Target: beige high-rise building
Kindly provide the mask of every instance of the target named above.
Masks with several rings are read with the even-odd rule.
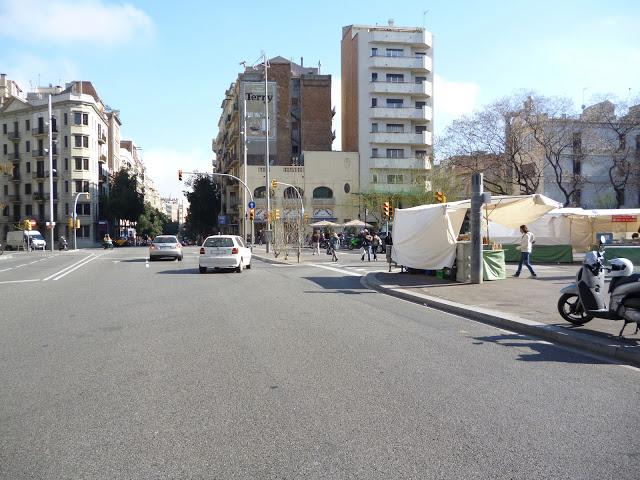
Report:
[[[341,48],[342,64],[342,151],[358,151],[360,155],[360,181],[362,192],[403,192],[428,188],[426,171],[431,168],[433,121],[433,59],[432,35],[423,28],[396,27],[390,19],[388,26],[374,26],[352,25],[343,27]]]
[[[0,175],[0,235],[3,242],[8,231],[13,230],[18,222],[28,219],[37,221],[37,228],[50,239],[44,226],[49,220],[49,203],[53,199],[54,239],[61,235],[71,237],[67,222],[71,215],[76,195],[81,192],[87,192],[89,196],[80,195],[76,209],[81,226],[77,232],[78,246],[93,246],[107,228],[107,223],[99,221],[99,195],[108,191],[108,152],[107,147],[108,119],[105,107],[90,81],[73,81],[64,88],[58,86],[40,87],[24,95],[17,85],[4,75],[0,75],[0,95],[3,99],[0,108],[0,163],[9,166],[9,173]],[[52,101],[53,172],[49,164],[48,99],[50,94]],[[49,175],[53,175],[53,192],[49,186]]]

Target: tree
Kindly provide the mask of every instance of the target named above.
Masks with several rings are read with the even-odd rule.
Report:
[[[152,237],[152,238],[160,234],[165,233],[165,226],[169,223],[169,219],[165,214],[154,208],[150,204],[145,203],[143,212],[138,219],[137,228],[137,233],[141,236]]]
[[[189,207],[185,222],[185,229],[189,237],[198,240],[203,238],[212,233],[218,225],[217,218],[221,208],[220,193],[219,185],[213,182],[211,178],[205,174],[197,174],[186,182],[193,190],[184,192],[189,203]]]
[[[135,223],[144,211],[144,198],[142,193],[138,191],[138,186],[137,175],[131,174],[124,168],[114,174],[110,179],[109,195],[100,195],[100,215],[102,219],[114,221],[114,226],[119,224],[119,220],[127,220]]]

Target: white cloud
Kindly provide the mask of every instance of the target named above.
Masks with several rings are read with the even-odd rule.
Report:
[[[0,63],[4,64],[3,67],[3,73],[7,73],[8,77],[16,82],[24,92],[31,91],[34,86],[51,84],[64,87],[65,82],[74,80],[80,77],[79,70],[76,64],[70,59],[63,57],[43,57],[24,52],[13,56],[15,60],[0,59]]]
[[[155,183],[159,193],[164,197],[182,198],[182,192],[187,189],[183,183],[178,181],[178,170],[189,171],[210,172],[213,153],[200,150],[188,151],[180,151],[169,149],[154,148],[156,149],[143,150],[143,159],[148,173]],[[187,178],[186,174],[183,179]]]
[[[45,42],[52,44],[67,44],[81,42],[109,46],[147,38],[153,33],[153,22],[144,12],[128,4],[109,4],[100,0],[86,0],[82,2],[71,0],[0,0],[0,35],[34,43]]]
[[[434,84],[434,108],[436,115],[443,114],[448,116],[455,117],[471,113],[475,109],[480,88],[477,84],[470,82],[453,82],[445,79],[439,75],[435,75]]]

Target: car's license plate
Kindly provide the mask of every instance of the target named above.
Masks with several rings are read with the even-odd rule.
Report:
[[[223,248],[214,248],[209,251],[210,255],[224,255],[227,253],[227,249]]]

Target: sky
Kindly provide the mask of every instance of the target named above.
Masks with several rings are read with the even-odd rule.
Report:
[[[340,44],[342,27],[351,24],[384,25],[392,18],[397,26],[425,26],[434,37],[434,127],[437,136],[454,118],[470,113],[495,99],[521,91],[570,97],[577,107],[611,94],[623,99],[640,94],[640,2],[636,0],[532,0],[452,0],[446,1],[390,0],[286,0],[229,2],[218,0],[185,0],[181,2],[162,0],[0,0],[0,72],[17,81],[25,91],[37,85],[62,85],[73,80],[91,80],[104,103],[120,111],[123,139],[132,139],[141,147],[144,161],[162,196],[180,197],[185,187],[177,180],[177,169],[207,171],[214,157],[210,144],[215,137],[225,91],[242,69],[238,62],[254,63],[264,50],[269,58],[279,55],[314,67],[320,60],[323,74],[332,74],[332,103],[340,113]],[[340,150],[339,135],[333,149]]]

